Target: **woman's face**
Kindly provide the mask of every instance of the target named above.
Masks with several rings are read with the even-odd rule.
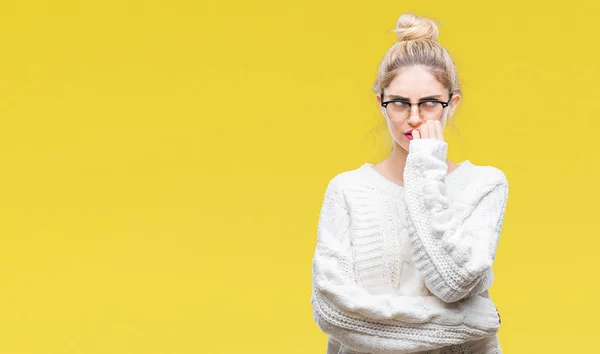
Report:
[[[441,104],[434,101],[448,102],[450,96],[448,90],[431,74],[422,66],[410,66],[402,69],[384,90],[383,103],[393,99],[405,102],[416,103],[409,108],[407,104],[401,102],[389,103],[387,109],[380,105],[381,112],[385,117],[392,137],[397,145],[401,146],[404,150],[409,151],[409,137],[405,134],[412,129],[419,129],[426,120],[439,120],[445,129],[446,119],[451,116],[460,100],[460,94],[454,94],[448,106],[444,108]],[[377,102],[381,104],[381,94],[377,94]],[[417,102],[428,101],[421,104],[419,109]]]

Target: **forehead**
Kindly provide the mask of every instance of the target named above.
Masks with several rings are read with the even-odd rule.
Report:
[[[447,91],[441,83],[425,68],[421,66],[412,66],[401,69],[388,86],[385,93],[391,95],[398,95],[406,97],[419,97],[433,95],[443,94]]]

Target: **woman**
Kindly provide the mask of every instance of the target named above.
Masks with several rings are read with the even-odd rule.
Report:
[[[327,354],[338,353],[502,353],[497,338],[500,318],[487,290],[493,282],[492,267],[503,222],[508,193],[508,182],[503,172],[495,167],[476,165],[467,160],[457,164],[447,159],[447,146],[442,133],[461,97],[455,65],[447,52],[437,41],[438,31],[435,22],[408,13],[398,19],[396,31],[399,41],[389,49],[382,61],[374,87],[376,97],[394,142],[391,154],[379,164],[366,163],[355,169],[339,173],[329,181],[320,212],[317,242],[312,266],[313,288],[311,299],[314,320],[328,336]]]

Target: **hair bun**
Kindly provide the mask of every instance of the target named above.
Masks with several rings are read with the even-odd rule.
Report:
[[[416,40],[421,39],[436,40],[439,34],[437,24],[432,20],[417,16],[411,13],[401,14],[397,22],[395,31],[399,41]]]

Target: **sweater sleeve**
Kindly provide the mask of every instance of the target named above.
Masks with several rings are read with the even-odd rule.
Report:
[[[446,161],[447,143],[437,139],[421,139],[411,141],[404,174],[405,196],[407,209],[412,221],[412,230],[409,232],[415,264],[424,278],[426,286],[435,295],[446,302],[454,302],[486,290],[493,281],[492,265],[494,260],[502,226],[508,195],[508,183],[504,174],[497,168],[485,166],[481,173],[487,174],[480,179],[454,184],[453,194],[447,189],[446,178],[448,174]]]
[[[433,296],[398,296],[394,294],[371,294],[357,282],[354,271],[349,210],[340,187],[339,174],[328,184],[321,209],[318,226],[317,242],[312,265],[312,289],[311,302],[313,310],[313,318],[322,331],[338,340],[346,347],[356,351],[375,354],[404,353],[428,350],[496,335],[500,321],[492,300],[479,296],[474,296],[464,301],[448,304]]]

